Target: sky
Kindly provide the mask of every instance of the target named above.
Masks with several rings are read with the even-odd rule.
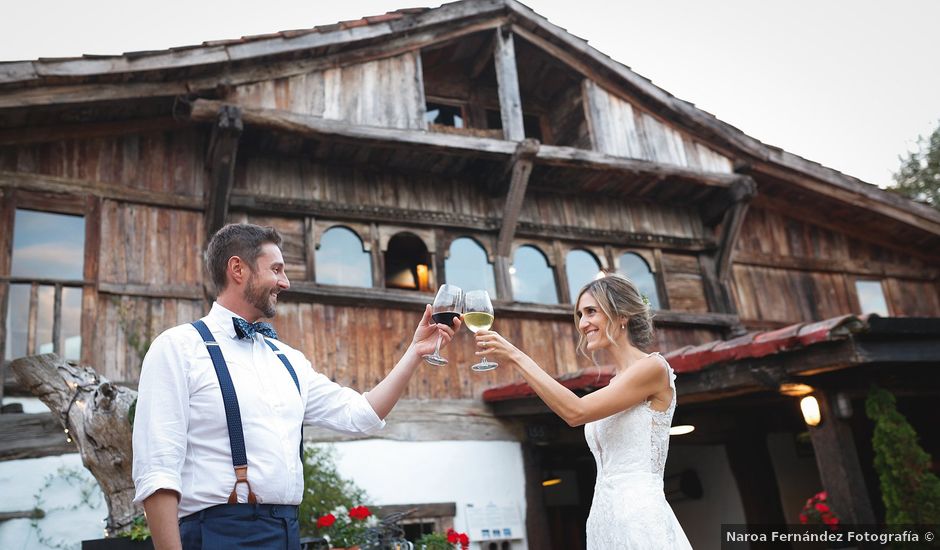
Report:
[[[679,98],[693,103],[758,140],[883,187],[889,185],[900,164],[898,156],[916,148],[918,135],[927,136],[940,122],[940,75],[936,34],[940,2],[935,0],[655,0],[527,0],[524,4]],[[284,0],[247,1],[243,0],[162,0],[158,2],[35,0],[5,3],[0,24],[0,61],[151,50],[332,23],[407,7],[439,6],[422,0],[346,0],[339,2]]]

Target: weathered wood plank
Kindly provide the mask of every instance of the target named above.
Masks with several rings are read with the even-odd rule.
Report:
[[[105,294],[159,298],[184,299],[198,300],[204,298],[203,288],[199,286],[180,284],[141,284],[129,283],[125,284],[119,283],[99,282],[98,287],[98,292]]]
[[[85,193],[104,198],[128,202],[158,206],[163,206],[188,210],[203,210],[202,202],[191,197],[181,196],[126,187],[120,185],[88,180],[61,177],[32,173],[0,171],[0,188],[14,188],[43,193],[64,193],[68,194]]]
[[[67,436],[63,431],[62,425],[53,413],[42,413],[38,414],[0,414],[0,461],[20,459],[72,453],[77,451],[76,443],[67,442]]]

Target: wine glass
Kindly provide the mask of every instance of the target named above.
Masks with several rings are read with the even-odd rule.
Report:
[[[432,319],[436,323],[452,326],[455,319],[460,316],[462,307],[463,293],[461,289],[454,285],[443,284],[439,289],[432,305]],[[448,361],[440,355],[440,347],[442,339],[442,335],[439,335],[434,353],[422,356],[426,362],[432,365],[441,366],[448,364]]]
[[[468,329],[475,333],[481,330],[489,330],[492,325],[494,318],[494,311],[490,297],[486,290],[474,290],[466,293],[464,299],[464,315],[463,319]],[[498,363],[488,361],[484,356],[480,362],[471,366],[471,369],[478,372],[488,371],[498,367]]]

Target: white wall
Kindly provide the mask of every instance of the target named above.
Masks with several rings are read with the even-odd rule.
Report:
[[[32,510],[36,506],[46,511],[46,517],[38,521],[38,529],[32,527],[30,519],[18,519],[0,523],[0,550],[18,550],[79,549],[81,540],[101,538],[104,532],[104,521],[107,515],[107,511],[103,496],[93,477],[83,466],[79,455],[74,453],[66,455],[0,462],[0,511],[7,512]]]
[[[724,445],[691,445],[685,446],[672,444],[669,452],[665,475],[677,474],[687,469],[691,469],[696,471],[702,483],[703,495],[701,499],[680,501],[671,504],[693,548],[700,550],[717,549],[721,548],[720,529],[721,524],[746,524],[745,517],[736,481],[731,471]]]
[[[517,506],[523,527],[525,523],[525,481],[521,445],[515,442],[480,441],[405,442],[382,440],[363,440],[333,444],[337,451],[337,466],[340,473],[365,489],[374,504],[400,504],[442,502],[457,502],[455,529],[464,532],[468,531],[466,504],[484,506],[491,503],[501,506]],[[528,548],[524,543],[513,543],[514,550]]]

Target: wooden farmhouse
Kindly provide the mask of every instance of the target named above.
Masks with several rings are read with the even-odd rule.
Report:
[[[495,300],[496,329],[578,393],[606,385],[612,373],[577,355],[571,295],[602,270],[619,271],[637,282],[656,309],[658,345],[679,373],[677,425],[695,426],[693,433],[673,436],[665,481],[666,493],[695,548],[717,548],[719,524],[794,523],[805,500],[824,488],[844,522],[873,523],[884,519],[863,399],[873,382],[892,391],[933,457],[940,456],[934,401],[940,391],[940,212],[756,140],[664,90],[514,0],[463,0],[432,9],[408,9],[337,24],[157,51],[0,63],[0,346],[5,359],[52,351],[91,366],[110,379],[135,386],[146,345],[162,330],[203,316],[213,299],[201,259],[208,236],[228,221],[273,225],[282,232],[291,290],[282,294],[275,326],[284,341],[304,351],[319,371],[363,392],[379,381],[402,353],[424,306],[442,283],[488,290]],[[449,367],[423,366],[379,437],[357,441],[323,430],[307,429],[310,440],[335,442],[344,468],[382,505],[416,508],[411,529],[469,529],[475,548],[581,549],[596,471],[581,430],[558,421],[509,367],[475,374],[472,335],[463,330],[446,350]],[[59,428],[12,413],[0,416],[0,459],[66,452]],[[800,397],[816,396],[822,421],[809,430],[800,411]],[[59,430],[54,448],[23,436]],[[6,372],[5,398],[22,391]]]

